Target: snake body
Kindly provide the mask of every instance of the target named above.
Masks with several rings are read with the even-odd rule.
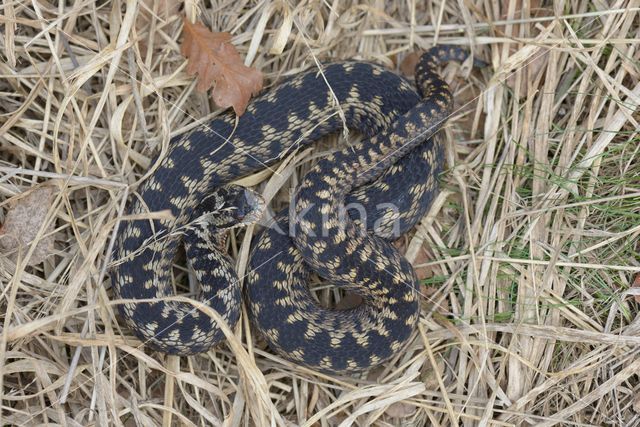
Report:
[[[235,117],[227,114],[173,141],[151,177],[145,181],[129,211],[134,214],[170,209],[172,219],[126,222],[116,243],[117,268],[112,276],[116,296],[130,301],[120,305],[120,313],[132,329],[148,345],[165,353],[186,355],[204,352],[224,338],[215,321],[189,304],[162,299],[172,295],[171,267],[184,231],[192,224],[202,198],[236,179],[275,163],[294,149],[308,144],[345,126],[362,131],[366,139],[324,158],[306,175],[298,192],[292,227],[288,226],[286,215],[280,214],[277,219],[281,229],[293,231],[291,236],[273,227],[264,231],[252,253],[245,293],[251,319],[274,349],[293,361],[326,371],[359,371],[388,359],[408,342],[418,319],[417,279],[410,264],[387,241],[368,232],[344,215],[344,203],[356,202],[375,219],[381,234],[407,230],[424,215],[437,189],[437,178],[442,162],[442,147],[431,137],[444,123],[453,103],[447,86],[434,71],[440,61],[465,59],[467,54],[458,48],[438,47],[424,53],[415,71],[419,95],[406,80],[376,65],[351,61],[326,65],[320,74],[316,69],[293,77],[270,92],[253,100],[235,127]],[[240,304],[240,283],[232,264],[222,251],[195,244],[201,251],[187,252],[202,288],[197,298],[218,312],[231,327],[238,321]],[[306,285],[310,269],[322,277],[363,297],[363,304],[352,310],[328,310],[317,304]],[[376,209],[384,201],[396,209]]]

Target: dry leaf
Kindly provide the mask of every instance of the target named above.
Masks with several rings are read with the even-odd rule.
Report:
[[[439,384],[438,377],[444,377],[445,373],[445,364],[442,358],[436,355],[436,364],[435,368],[431,363],[428,364],[429,368],[422,371],[421,379],[424,384],[428,390],[439,390]]]
[[[232,106],[238,117],[243,114],[252,95],[256,94],[261,90],[263,82],[262,72],[244,65],[240,56],[234,46],[230,43],[231,35],[227,33],[213,33],[200,23],[192,24],[185,17],[184,22],[184,37],[181,48],[181,52],[188,60],[187,73],[191,75],[198,74],[197,90],[203,92],[207,90],[215,83],[212,93],[215,104],[224,108]]]
[[[640,395],[635,395],[637,396],[633,399],[633,403],[632,405],[633,409],[636,413],[640,414]]]
[[[416,67],[420,59],[421,54],[417,52],[412,52],[406,55],[400,64],[399,69],[402,74],[407,77],[414,77]]]
[[[393,418],[407,418],[414,415],[418,408],[414,405],[400,401],[401,402],[396,402],[392,404],[386,409],[385,414]]]
[[[6,216],[5,222],[0,228],[0,252],[8,254],[10,259],[15,260],[19,251],[24,256],[28,250],[31,244],[37,235],[45,220],[51,204],[54,188],[50,186],[42,186],[31,190],[21,196],[12,204]],[[28,265],[35,265],[43,262],[53,249],[54,237],[51,233],[53,226],[53,221],[45,232],[46,236],[37,241],[32,257],[28,260]]]

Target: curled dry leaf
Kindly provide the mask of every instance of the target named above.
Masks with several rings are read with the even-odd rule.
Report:
[[[230,42],[231,37],[230,33],[213,33],[200,23],[191,24],[185,17],[184,22],[184,37],[181,48],[181,52],[188,60],[187,73],[191,75],[198,74],[197,91],[204,92],[214,85],[212,93],[215,104],[224,108],[232,106],[237,115],[241,116],[244,112],[252,95],[256,94],[261,90],[263,82],[262,73],[255,69],[245,66],[238,52]]]
[[[8,255],[10,259],[15,260],[19,252],[24,256],[36,237],[46,218],[54,192],[54,188],[48,185],[35,188],[18,197],[15,202],[11,204],[4,223],[0,228],[0,252]],[[28,260],[28,265],[35,265],[43,262],[53,249],[54,237],[51,233],[53,226],[52,222],[44,237],[37,241],[32,257]]]

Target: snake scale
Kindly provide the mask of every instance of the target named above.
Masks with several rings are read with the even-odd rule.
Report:
[[[413,226],[426,212],[434,196],[443,156],[441,144],[431,136],[440,129],[452,109],[452,97],[445,82],[438,75],[435,68],[444,61],[466,59],[466,52],[458,48],[443,46],[425,51],[415,69],[417,92],[407,80],[377,65],[352,61],[334,63],[294,76],[271,91],[253,100],[237,124],[232,114],[217,118],[172,141],[167,155],[160,159],[155,172],[142,184],[128,212],[135,215],[170,209],[172,219],[126,221],[116,241],[115,255],[119,262],[111,278],[116,296],[129,301],[120,305],[120,314],[139,338],[150,347],[171,354],[188,355],[206,351],[225,337],[215,321],[190,304],[162,299],[173,295],[172,266],[181,240],[201,288],[197,298],[218,312],[231,327],[240,317],[242,290],[232,261],[205,236],[209,232],[193,232],[208,194],[219,194],[230,182],[274,164],[298,148],[346,127],[362,132],[364,139],[321,159],[303,179],[297,191],[291,217],[285,211],[277,215],[275,224],[265,229],[252,250],[244,293],[251,321],[275,351],[298,363],[329,372],[361,371],[387,360],[408,344],[419,316],[418,281],[410,263],[384,238],[396,237]],[[362,296],[362,305],[341,311],[320,306],[307,286],[311,270],[329,282]],[[357,212],[344,206],[361,206]],[[368,217],[357,218],[358,212]]]

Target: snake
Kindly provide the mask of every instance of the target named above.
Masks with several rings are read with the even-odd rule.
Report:
[[[437,66],[449,60],[464,61],[469,54],[461,48],[440,45],[423,53],[415,69],[415,87],[406,79],[380,65],[354,60],[324,64],[293,76],[251,102],[240,119],[228,113],[173,139],[166,154],[155,159],[155,171],[142,183],[128,210],[129,218],[119,230],[114,249],[116,267],[111,278],[121,317],[146,346],[164,353],[183,356],[206,352],[225,338],[216,320],[187,302],[169,298],[175,294],[172,267],[181,245],[200,286],[194,298],[217,312],[230,327],[238,323],[244,298],[250,320],[274,351],[296,363],[327,372],[358,372],[389,360],[406,346],[416,328],[420,310],[419,282],[411,265],[389,241],[410,229],[425,215],[438,190],[438,178],[443,162],[443,146],[434,136],[451,113],[453,100],[447,85],[438,75]],[[251,252],[246,278],[239,278],[219,236],[239,224],[252,222],[264,207],[255,193],[232,184],[238,179],[273,166],[291,153],[345,127],[362,133],[362,139],[324,157],[303,177],[289,212],[280,212],[258,238]],[[308,286],[311,272],[338,287],[361,296],[362,304],[350,309],[333,309],[320,304]],[[170,215],[150,218],[147,214],[166,210]]]

